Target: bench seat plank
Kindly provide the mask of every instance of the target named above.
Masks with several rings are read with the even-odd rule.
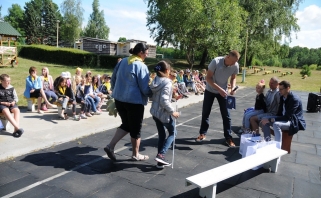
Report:
[[[212,185],[236,175],[258,166],[274,160],[288,153],[283,150],[273,147],[267,146],[257,150],[260,154],[257,153],[247,157],[218,167],[190,177],[186,178],[186,186],[193,184],[201,188],[205,188]],[[275,145],[270,145],[273,146]]]

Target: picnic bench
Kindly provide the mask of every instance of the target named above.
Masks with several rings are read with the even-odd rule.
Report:
[[[200,188],[199,195],[204,198],[204,197],[209,198],[214,198],[216,195],[216,189],[217,183],[253,168],[258,166],[263,165],[263,168],[270,169],[271,172],[277,172],[278,164],[278,159],[282,156],[287,154],[287,151],[282,150],[275,147],[275,145],[268,145],[268,146],[258,149],[256,153],[250,156],[235,161],[204,172],[198,174],[187,178],[186,177],[185,184],[187,186],[194,184]]]

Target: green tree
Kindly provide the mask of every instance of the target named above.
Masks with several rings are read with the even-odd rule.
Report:
[[[93,11],[93,12],[90,16],[88,23],[84,30],[83,35],[89,37],[99,38],[102,39],[108,39],[109,35],[109,28],[106,24],[104,17],[104,12],[102,9],[99,13],[99,0],[94,0],[92,5]]]
[[[45,44],[52,45],[56,45],[57,33],[56,35],[57,27],[56,29],[58,17],[57,16],[57,8],[51,0],[44,0],[43,3],[43,43]]]
[[[120,37],[118,40],[118,42],[125,42],[127,40],[126,37]]]
[[[8,9],[8,15],[4,17],[4,20],[9,23],[22,35],[24,35],[25,34],[23,24],[23,18],[24,12],[20,5],[18,4],[11,4],[13,5],[9,8]]]
[[[295,16],[299,4],[302,0],[256,0],[240,0],[240,5],[248,12],[248,16],[245,21],[246,28],[244,30],[241,35],[241,39],[245,41],[248,32],[248,45],[247,58],[246,62],[248,66],[254,57],[258,57],[260,59],[265,59],[270,58],[275,55],[279,52],[281,46],[279,44],[283,37],[290,39],[291,32],[295,32],[299,31],[299,27],[297,24],[297,19]],[[244,49],[240,54],[244,54]]]
[[[28,44],[38,44],[42,43],[42,0],[33,0],[29,2],[26,2],[24,9],[25,9],[24,18],[24,26],[25,34],[27,38],[27,40],[26,40]]]
[[[215,1],[211,0],[205,0],[201,1],[197,0],[148,0],[147,24],[152,36],[159,46],[165,46],[170,44],[178,48],[186,53],[186,58],[191,68],[193,67],[197,51],[201,50],[207,53],[211,56],[226,54],[230,49],[238,49],[241,47],[241,43],[239,39],[239,35],[242,28],[242,19],[246,13],[238,5],[238,0],[231,0],[227,1],[223,0],[219,0]]]
[[[306,76],[311,76],[311,71],[308,65],[304,65],[302,68],[301,72],[299,73],[303,76],[308,75]]]
[[[81,5],[81,0],[64,0],[62,4],[61,3],[61,8],[63,16],[63,22],[61,28],[61,35],[62,39],[68,43],[70,45],[74,43],[76,39],[80,37],[81,29],[83,18],[83,14],[84,10]]]
[[[46,44],[53,45],[56,38],[56,31],[57,19],[60,19],[61,17],[57,4],[53,3],[52,0],[31,0],[30,2],[26,2],[24,9],[25,9],[24,18],[24,23],[25,34],[27,38],[27,44]]]

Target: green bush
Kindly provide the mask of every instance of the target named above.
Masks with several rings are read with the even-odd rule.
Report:
[[[263,66],[263,62],[255,58],[252,60],[252,61],[251,65],[258,66]]]
[[[119,58],[123,58],[119,56],[102,55],[101,55],[97,57],[99,58],[99,64],[101,68],[114,68],[116,66],[118,59]]]
[[[309,66],[310,70],[316,70],[318,66],[316,65],[318,64],[312,64]]]
[[[97,66],[97,55],[92,53],[76,49],[66,48],[58,48],[50,46],[42,45],[26,45],[22,46],[18,47],[19,56],[29,59],[42,62],[58,64],[76,66]]]
[[[308,65],[304,65],[302,68],[301,72],[299,73],[303,76],[308,75],[306,76],[311,76],[311,71]]]
[[[320,71],[321,70],[321,66],[318,66],[316,70]]]

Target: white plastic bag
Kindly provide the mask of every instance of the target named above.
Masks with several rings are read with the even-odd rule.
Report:
[[[252,141],[255,143],[251,145],[248,144],[244,150],[242,156],[242,158],[255,154],[257,151],[264,147],[269,145],[270,146],[275,147],[280,149],[280,142],[272,141],[267,141],[269,142],[263,141],[257,141],[257,138],[261,138],[259,137],[252,137],[250,138],[246,138],[246,141]],[[262,167],[262,165],[255,167],[251,170],[257,170],[257,169]],[[280,161],[279,159],[279,161],[278,164]],[[256,141],[258,142],[255,142]]]
[[[242,134],[241,137],[239,152],[242,156],[242,158],[243,158],[246,152],[248,146],[254,146],[256,143],[256,141],[254,141],[255,140],[260,140],[260,137],[254,137],[253,136],[253,134],[249,133],[245,133],[247,134]],[[252,139],[253,138],[253,140],[253,142]]]

